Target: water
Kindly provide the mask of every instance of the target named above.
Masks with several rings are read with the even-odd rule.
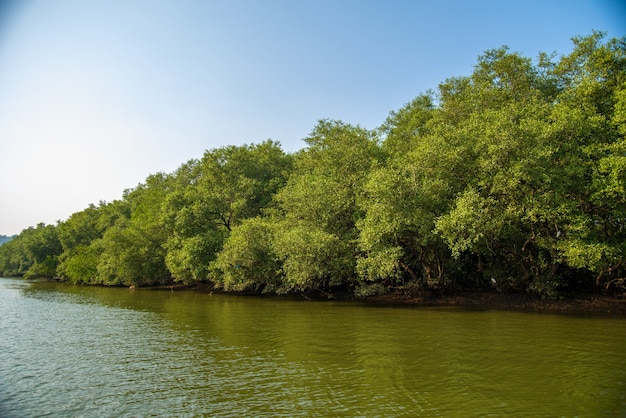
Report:
[[[626,416],[626,319],[620,317],[551,315],[531,313],[433,308],[401,308],[366,306],[358,303],[318,302],[203,294],[189,291],[174,292],[73,286],[54,283],[0,279],[0,417],[27,417],[214,416],[225,417],[260,416],[361,416],[365,417],[452,416]]]

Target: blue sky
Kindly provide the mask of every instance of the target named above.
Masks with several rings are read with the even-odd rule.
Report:
[[[626,36],[626,7],[620,1],[586,0],[467,1],[247,0],[0,0],[0,234],[13,234],[40,222],[54,223],[91,204],[120,198],[124,189],[133,188],[153,172],[171,172],[190,158],[200,158],[204,150],[232,144],[257,143],[269,138],[279,141],[287,152],[296,151],[319,119],[330,118],[375,129],[392,111],[451,76],[469,75],[481,52],[504,45],[525,56],[536,57],[540,51],[567,54],[571,49],[571,36],[590,34],[593,29],[606,31],[609,37]]]

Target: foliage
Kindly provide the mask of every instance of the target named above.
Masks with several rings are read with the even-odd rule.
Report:
[[[106,230],[100,241],[101,251],[97,267],[97,281],[104,284],[142,285],[147,284],[162,284],[170,281],[170,274],[165,264],[165,257],[166,253],[164,247],[167,235],[167,229],[162,220],[161,209],[172,180],[170,176],[161,173],[147,177],[145,183],[138,186],[132,190],[127,190],[125,194],[125,206],[119,208],[122,212],[108,219],[113,222]],[[130,216],[123,216],[128,212]]]
[[[125,202],[117,201],[112,203],[101,202],[98,206],[92,205],[80,212],[75,213],[68,219],[58,225],[59,237],[62,248],[56,273],[61,279],[76,283],[96,284],[101,282],[98,277],[97,270],[102,252],[102,238],[105,232],[115,223],[118,218],[128,216],[128,208]]]
[[[216,284],[226,290],[241,291],[245,290],[273,292],[281,291],[281,276],[280,271],[281,267],[273,248],[276,226],[269,218],[255,217],[244,220],[241,224],[234,227],[222,250],[211,267],[213,271]]]
[[[202,160],[189,162],[179,173],[183,186],[176,189],[167,197],[164,209],[164,215],[172,233],[165,244],[167,249],[166,263],[176,280],[188,283],[209,280],[209,265],[214,261],[231,231],[244,220],[259,215],[262,209],[269,207],[273,195],[284,185],[292,163],[291,158],[282,151],[278,143],[269,140],[257,145],[229,146],[207,151]]]
[[[24,276],[25,278],[48,277],[52,277],[55,273],[61,248],[59,240],[57,227],[52,225],[38,224],[35,228],[31,227],[24,230],[17,236],[13,239],[0,246],[0,274],[8,276]]]
[[[568,289],[624,291],[626,276],[626,38],[605,40],[601,31],[573,39],[573,52],[561,57],[540,53],[536,61],[504,48],[491,49],[479,57],[472,74],[444,80],[436,90],[422,94],[389,115],[380,128],[372,131],[339,121],[320,120],[305,140],[306,148],[292,155],[283,153],[279,143],[269,140],[256,145],[228,146],[206,151],[201,159],[188,161],[171,174],[156,173],[115,202],[92,205],[54,226],[39,224],[0,246],[0,273],[7,275],[59,277],[72,282],[117,285],[210,282],[229,291],[282,292],[348,288],[362,296],[382,293],[389,289],[469,287],[524,290],[555,298]]]
[[[279,210],[278,221],[273,246],[275,252],[282,264],[285,286],[295,290],[305,290],[351,284],[355,277],[356,257],[359,251],[356,242],[358,235],[356,223],[362,215],[357,203],[362,193],[367,174],[381,157],[375,134],[365,129],[336,121],[323,120],[319,122],[306,141],[309,147],[298,155],[293,172],[284,188],[277,194],[276,199]]]
[[[365,256],[359,260],[360,275],[367,280],[413,280],[419,276],[429,287],[452,282],[460,267],[468,273],[468,260],[475,259],[470,271],[478,271],[483,283],[493,280],[554,297],[556,290],[568,287],[568,276],[579,277],[581,268],[595,274],[597,284],[608,283],[624,275],[624,158],[624,124],[623,89],[626,70],[624,39],[601,44],[602,34],[595,33],[587,38],[574,38],[575,50],[555,64],[543,53],[537,67],[528,59],[502,48],[486,52],[479,60],[473,75],[448,80],[439,87],[437,107],[416,106],[414,102],[392,114],[386,123],[388,149],[397,149],[386,166],[371,173],[360,240]],[[395,144],[408,142],[414,144],[409,153]],[[422,121],[422,126],[414,130],[415,120]],[[413,140],[407,140],[407,132],[413,132]]]

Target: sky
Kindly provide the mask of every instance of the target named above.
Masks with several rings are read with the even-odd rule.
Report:
[[[258,143],[268,139],[279,141],[286,152],[294,152],[305,146],[304,140],[320,119],[334,119],[371,129],[381,126],[388,114],[450,77],[469,75],[482,52],[505,45],[526,57],[536,58],[540,51],[564,55],[572,51],[571,37],[591,34],[592,30],[606,31],[608,38],[626,36],[626,2],[605,0],[523,1],[377,0],[0,0],[0,234],[12,235],[39,223],[54,224],[93,204],[120,199],[124,190],[135,187],[153,173],[172,172],[189,159],[201,157],[204,151],[224,146]]]

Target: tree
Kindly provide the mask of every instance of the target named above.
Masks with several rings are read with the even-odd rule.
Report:
[[[438,108],[423,105],[433,102],[423,97],[417,102],[422,106],[416,106],[414,100],[398,112],[392,112],[386,123],[383,149],[394,150],[384,165],[374,170],[369,174],[361,207],[366,216],[357,224],[360,230],[359,246],[362,251],[358,261],[359,276],[364,283],[380,281],[390,284],[412,283],[419,286],[440,287],[448,278],[450,253],[442,239],[434,230],[435,220],[447,211],[453,198],[465,185],[476,169],[471,164],[474,152],[466,132],[458,128],[463,114],[468,113],[460,104],[457,95],[462,94],[469,84],[466,79],[453,79],[441,86],[441,99]],[[393,144],[399,143],[410,144],[402,149]],[[421,122],[419,129],[414,129],[416,119]]]
[[[279,211],[279,219],[273,243],[273,250],[281,262],[285,282],[290,289],[301,290],[324,288],[340,285],[351,285],[355,275],[355,265],[358,252],[356,241],[358,233],[355,224],[361,216],[357,203],[363,189],[364,180],[368,172],[381,157],[375,134],[363,128],[336,121],[325,121],[319,122],[306,141],[308,148],[297,155],[294,171],[286,185],[275,197]]]
[[[58,262],[58,257],[61,252],[61,245],[59,240],[57,227],[53,225],[38,224],[35,229],[29,228],[24,235],[24,249],[28,258],[33,262],[32,266],[25,272],[24,278],[42,277],[46,277],[50,278],[55,276]]]
[[[575,51],[554,64],[546,54],[541,54],[537,65],[504,47],[486,52],[479,59],[472,76],[449,79],[439,86],[437,107],[431,108],[423,97],[392,113],[386,123],[384,147],[392,152],[387,164],[371,173],[363,205],[366,215],[360,225],[360,245],[365,254],[359,261],[359,272],[364,280],[424,280],[431,286],[447,280],[459,268],[467,269],[467,261],[472,260],[484,283],[492,278],[523,288],[527,287],[549,296],[568,283],[567,277],[578,277],[580,269],[595,271],[604,281],[615,280],[623,273],[624,165],[622,90],[626,71],[623,39],[601,44],[602,34],[595,33],[590,37],[574,39]]]
[[[551,297],[561,288],[567,287],[580,269],[596,272],[598,285],[604,274],[606,283],[614,282],[623,273],[624,207],[621,180],[623,152],[614,109],[619,110],[619,89],[626,73],[624,41],[613,40],[604,45],[600,44],[601,34],[596,33],[586,38],[574,38],[575,50],[555,64],[542,63],[547,70],[542,72],[532,68],[528,62],[503,51],[489,54],[482,59],[465,92],[455,103],[466,103],[464,116],[459,127],[470,126],[475,147],[476,177],[456,199],[452,209],[437,220],[437,229],[456,255],[466,252],[477,254],[481,272],[498,280],[506,280]]]
[[[285,182],[291,166],[291,157],[283,152],[278,143],[269,140],[257,145],[229,146],[207,151],[199,162],[190,162],[184,169],[185,186],[177,189],[168,196],[166,206],[165,215],[173,233],[167,242],[167,265],[177,280],[187,283],[209,279],[209,265],[214,260],[232,229],[246,219],[259,215],[262,209],[268,207],[273,195]]]
[[[293,155],[286,155],[277,143],[269,140],[257,145],[229,146],[206,151],[200,160],[191,160],[170,175],[160,173],[148,177],[145,183],[125,192],[123,200],[91,206],[54,227],[42,225],[28,229],[0,248],[0,270],[8,274],[32,276],[56,274],[74,282],[117,284],[163,283],[172,280],[188,283],[209,280],[226,289],[283,292],[348,287],[365,294],[404,284],[436,289],[451,286],[492,286],[533,291],[552,298],[564,290],[577,288],[621,291],[626,288],[626,49],[626,38],[604,40],[604,34],[596,31],[589,36],[573,38],[574,50],[562,58],[543,53],[534,61],[504,47],[484,52],[470,75],[451,78],[440,84],[437,91],[420,95],[390,115],[379,129],[372,131],[339,121],[321,120],[305,140],[307,147]]]
[[[26,261],[25,255],[22,249],[21,240],[17,239],[19,236],[14,239],[0,246],[0,275],[12,277],[22,275],[26,269],[24,265]]]
[[[626,37],[609,40],[603,43],[604,33],[594,32],[591,36],[574,38],[575,47],[571,54],[561,59],[554,69],[554,73],[561,81],[562,88],[552,116],[554,127],[551,134],[563,143],[563,159],[572,162],[568,174],[574,176],[580,186],[569,197],[578,210],[579,226],[560,241],[558,246],[566,263],[574,268],[589,270],[594,273],[596,285],[608,288],[614,286],[623,288],[626,275],[626,223],[626,198],[626,149],[624,123],[624,89],[626,82]]]
[[[215,283],[226,290],[239,291],[247,290],[269,292],[279,292],[289,289],[282,284],[281,266],[273,248],[277,225],[270,217],[258,217],[245,219],[241,224],[234,227],[232,231],[211,267]]]
[[[105,202],[100,202],[99,206],[91,205],[82,211],[74,213],[64,222],[58,225],[59,239],[62,249],[57,268],[57,274],[60,278],[75,283],[99,283],[97,271],[100,255],[102,250],[101,239],[108,228],[118,217],[126,216],[127,212],[122,202],[116,202],[109,204]]]
[[[402,155],[408,153],[417,145],[415,141],[420,138],[424,137],[428,131],[428,122],[431,120],[435,107],[432,93],[420,95],[397,111],[391,111],[388,117],[381,127],[381,132],[385,136],[385,140],[382,145],[383,149],[390,155]]]
[[[61,246],[58,237],[58,231],[56,226],[41,223],[34,227],[30,227],[23,230],[20,234],[10,241],[0,247],[0,271],[3,275],[12,276],[24,276],[25,278],[48,277],[54,277],[58,261],[58,257],[61,252]]]
[[[134,189],[125,191],[124,198],[129,216],[113,217],[102,215],[102,220],[110,222],[116,219],[106,230],[99,244],[101,248],[101,254],[98,261],[97,269],[98,281],[105,284],[141,285],[148,284],[162,284],[170,281],[171,275],[166,266],[165,261],[166,252],[164,247],[168,236],[168,230],[163,219],[162,212],[167,192],[171,191],[173,181],[172,177],[162,173],[148,176],[145,182],[139,185]]]

